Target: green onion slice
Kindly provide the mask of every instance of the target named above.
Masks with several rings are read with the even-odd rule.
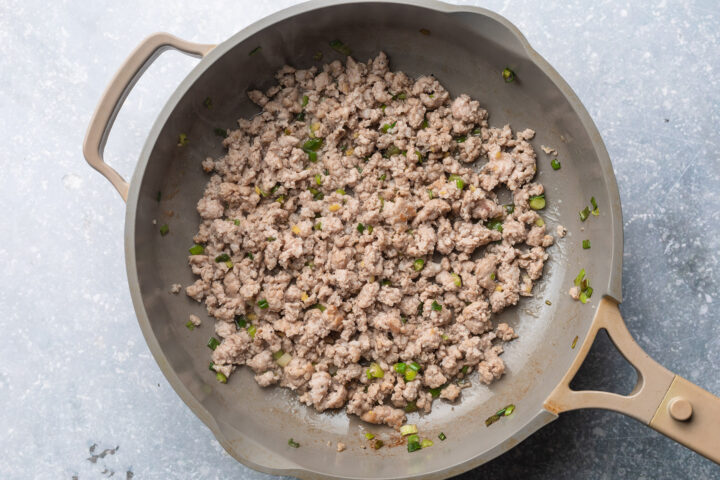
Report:
[[[215,337],[211,337],[208,341],[207,345],[211,350],[215,350],[220,344],[220,343]]]
[[[514,71],[509,68],[506,67],[502,72],[502,77],[506,83],[510,83],[514,81],[515,79],[515,75]]]
[[[598,206],[596,202],[594,195],[592,198],[591,196],[591,204],[593,208],[592,212],[591,212],[593,216],[597,216],[599,215],[599,211]]]
[[[221,372],[216,372],[216,378],[219,382],[224,384],[227,383],[227,376],[225,375]]]
[[[413,361],[412,361],[407,364],[410,369],[418,373],[421,368],[420,366],[417,362]]]
[[[351,54],[351,49],[341,41],[339,40],[334,40],[329,42],[329,44],[333,49],[342,54],[346,56],[350,56]]]
[[[262,309],[267,309],[269,306],[268,302],[266,299],[262,299],[257,302],[258,307]]]
[[[416,377],[417,376],[417,372],[416,371],[411,369],[407,369],[404,374],[404,380],[407,382],[413,381]]]
[[[490,229],[491,230],[495,230],[502,233],[503,231],[502,220],[500,219],[492,219],[486,223],[486,228]]]
[[[420,258],[418,259],[416,259],[413,263],[413,267],[415,271],[419,271],[423,270],[425,262],[425,260]]]
[[[414,424],[407,424],[400,427],[400,432],[402,436],[406,436],[418,433],[418,429],[416,425]]]
[[[405,373],[407,368],[407,364],[403,362],[398,362],[393,365],[393,367],[394,371],[400,374],[404,374]]]
[[[461,287],[462,285],[462,281],[460,276],[456,273],[451,273],[451,277],[453,278],[453,282],[456,287]]]
[[[434,443],[429,439],[423,439],[421,442],[421,448],[427,448],[433,446]]]
[[[189,253],[192,255],[199,255],[204,253],[204,248],[202,245],[196,244],[189,248]]]
[[[384,376],[384,372],[382,368],[376,363],[373,362],[370,366],[367,371],[367,376],[369,379],[376,378],[383,378]]]
[[[540,210],[545,208],[546,204],[546,202],[544,194],[540,194],[542,195],[535,196],[531,196],[529,200],[529,205],[531,209],[536,210]]]
[[[300,446],[301,445],[297,442],[292,439],[294,438],[290,438],[288,441],[288,445],[293,448],[299,448]]]
[[[586,207],[578,213],[581,220],[582,221],[584,222],[588,217],[590,213],[590,211],[588,207]]]
[[[432,304],[432,310],[437,311],[441,311],[442,309],[442,305],[438,303],[438,302],[434,300]]]
[[[446,436],[443,432],[440,432],[439,436],[438,434],[438,438],[442,441],[446,440],[447,437]]]
[[[582,241],[582,248],[585,249],[589,249],[591,248],[591,244],[589,239]]]
[[[160,228],[159,231],[162,237],[168,234],[169,232],[169,227],[167,224],[163,224]]]
[[[557,170],[561,169],[561,165],[558,159],[553,159],[551,162],[551,166],[553,170]]]

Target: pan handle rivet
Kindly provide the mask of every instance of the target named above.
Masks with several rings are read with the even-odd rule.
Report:
[[[667,409],[669,413],[672,418],[678,421],[686,421],[690,419],[693,413],[693,409],[691,403],[687,399],[680,397],[674,397],[669,401]]]

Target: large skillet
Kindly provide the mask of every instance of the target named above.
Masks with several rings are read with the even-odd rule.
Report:
[[[445,4],[430,0],[383,2],[331,1],[319,0],[289,8],[257,22],[218,46],[187,43],[164,33],[150,36],[132,53],[104,93],[87,133],[83,151],[89,163],[107,177],[127,202],[125,245],[129,285],[140,326],[156,361],[175,390],[234,458],[259,471],[309,478],[437,478],[462,473],[505,452],[565,411],[581,408],[604,408],[627,414],[720,463],[720,400],[654,362],[634,343],[617,309],[621,296],[622,227],[620,201],[611,163],[595,125],[574,93],[552,67],[531,48],[519,31],[504,18],[483,9]],[[171,283],[189,284],[194,280],[187,264],[187,250],[199,222],[195,206],[208,179],[198,165],[205,156],[223,153],[213,128],[232,126],[237,119],[258,112],[243,93],[250,88],[269,86],[275,70],[286,62],[302,68],[317,63],[312,56],[322,50],[324,62],[342,57],[327,46],[335,38],[351,46],[354,58],[363,61],[383,50],[389,54],[392,67],[413,75],[432,73],[455,95],[466,91],[489,109],[492,124],[536,129],[535,149],[542,144],[554,146],[563,162],[561,171],[551,171],[546,157],[540,154],[538,178],[547,188],[548,207],[543,214],[551,227],[562,222],[571,234],[551,250],[551,259],[533,297],[501,316],[515,327],[521,337],[508,345],[504,357],[509,372],[490,388],[474,383],[456,406],[438,401],[430,415],[411,414],[408,421],[433,438],[442,430],[448,440],[411,455],[403,447],[364,450],[363,427],[389,440],[395,433],[384,427],[369,426],[343,413],[318,413],[301,405],[283,388],[260,389],[243,368],[223,386],[208,369],[209,352],[205,344],[212,331],[210,318],[201,329],[191,332],[183,326],[190,312],[206,318],[204,307],[185,297],[168,294]],[[132,85],[157,55],[169,47],[203,58],[168,100],[148,136],[130,184],[102,161],[102,150],[116,114]],[[606,329],[619,350],[639,372],[637,385],[630,395],[571,390],[568,385],[582,363],[599,329]],[[596,293],[586,305],[571,300],[566,293],[581,268],[585,268]],[[486,428],[484,419],[511,402],[517,406],[515,413]],[[595,196],[601,213],[581,224],[577,214]],[[518,81],[506,85],[499,73],[507,65],[518,73]],[[326,444],[345,441],[349,451],[340,454]],[[592,238],[592,250],[582,250],[580,238]],[[186,133],[190,143],[179,149],[178,133]],[[161,237],[157,225],[169,223],[171,233]],[[298,450],[288,447],[288,436],[302,443]],[[205,97],[212,97],[212,110],[202,105]]]

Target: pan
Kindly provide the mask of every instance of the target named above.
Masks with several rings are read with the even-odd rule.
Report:
[[[258,471],[307,478],[440,478],[462,473],[500,455],[566,411],[582,408],[610,409],[630,416],[716,462],[720,462],[720,399],[654,362],[635,344],[617,309],[621,298],[622,220],[620,201],[610,159],[595,125],[571,88],[507,20],[487,10],[430,1],[345,1],[312,1],[283,10],[248,27],[219,45],[194,44],[166,34],[151,35],[131,54],[103,94],[88,129],[83,149],[87,161],[110,181],[126,202],[125,251],[129,287],[141,330],[154,357],[173,388],[234,458]],[[301,405],[286,389],[261,389],[244,368],[222,385],[207,368],[209,357],[202,328],[190,333],[183,325],[191,312],[212,323],[201,306],[187,298],[168,294],[171,283],[191,284],[194,279],[187,265],[187,251],[200,220],[194,207],[208,181],[199,164],[206,156],[220,156],[223,152],[214,131],[258,112],[244,93],[249,89],[269,87],[275,71],[286,62],[300,68],[314,65],[316,52],[324,52],[323,62],[343,58],[327,44],[337,38],[352,48],[354,58],[363,61],[385,50],[393,68],[414,75],[433,73],[453,94],[468,93],[489,110],[492,124],[536,129],[535,148],[551,144],[565,161],[557,172],[541,161],[537,177],[545,185],[548,202],[545,217],[549,225],[563,224],[573,236],[592,239],[592,249],[583,251],[579,241],[558,241],[535,295],[496,319],[511,324],[521,337],[507,345],[504,357],[509,372],[495,385],[466,388],[458,405],[436,402],[431,415],[410,414],[408,420],[432,439],[442,431],[448,439],[412,455],[398,443],[399,435],[389,428],[369,425],[343,413],[319,413]],[[150,131],[129,184],[102,160],[104,146],[117,112],[136,80],[162,51],[171,48],[201,58],[198,64],[170,97]],[[629,395],[570,389],[570,383],[600,330],[606,330],[618,350],[637,369],[637,384]],[[572,300],[567,292],[582,268],[595,291],[587,304]],[[484,420],[509,403],[515,405],[514,413],[487,427]],[[365,431],[373,432],[390,446],[379,450],[366,449]],[[578,214],[593,196],[600,212],[582,223]],[[499,73],[507,66],[518,74],[515,83],[505,83]],[[349,452],[338,453],[327,444],[346,443]],[[178,149],[179,133],[186,134],[187,145]],[[289,436],[302,445],[299,449],[288,446]],[[159,235],[160,224],[169,224],[167,235]]]

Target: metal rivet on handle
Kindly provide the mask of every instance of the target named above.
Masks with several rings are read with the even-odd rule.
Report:
[[[678,421],[686,421],[690,419],[693,413],[692,405],[687,399],[680,397],[674,397],[669,401],[667,409],[669,413],[672,418]]]

